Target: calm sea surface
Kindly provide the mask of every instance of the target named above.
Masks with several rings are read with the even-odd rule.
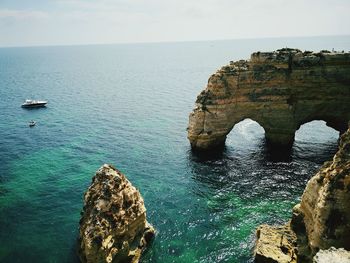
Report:
[[[291,208],[298,202],[308,179],[324,161],[330,159],[337,149],[338,133],[319,121],[303,125],[298,132],[290,157],[278,158],[266,148],[263,129],[255,122],[246,120],[236,125],[229,135],[225,150],[220,154],[205,157],[192,154],[186,135],[188,117],[197,95],[205,87],[208,77],[218,68],[232,60],[248,58],[251,52],[261,50],[272,50],[286,46],[309,50],[333,49],[349,51],[350,37],[319,37],[313,38],[268,39],[178,43],[17,48],[0,48],[0,262],[77,262],[76,245],[82,198],[96,170],[104,163],[111,163],[124,172],[133,184],[140,189],[148,210],[148,218],[158,231],[155,241],[141,261],[164,263],[171,262],[251,262],[255,228],[262,223],[278,224],[286,221],[291,216]],[[25,98],[49,99],[48,108],[27,110],[19,107]],[[38,122],[34,128],[28,128],[28,122],[31,118]]]

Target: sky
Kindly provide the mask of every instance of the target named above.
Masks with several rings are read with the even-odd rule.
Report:
[[[120,43],[178,41],[187,41],[252,38],[303,36],[342,35],[350,35],[350,0],[183,0],[0,0],[0,46],[66,45],[85,44]]]

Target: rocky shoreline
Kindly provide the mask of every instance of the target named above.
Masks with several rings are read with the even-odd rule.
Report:
[[[330,255],[319,250],[326,250],[332,247],[338,248],[342,248],[342,250],[335,250],[331,252],[334,257],[338,257],[338,261],[327,261],[330,262],[350,262],[350,252],[343,251],[350,250],[350,128],[341,137],[339,148],[332,161],[326,162],[320,169],[317,174],[310,179],[305,189],[301,199],[301,203],[293,207],[292,220],[283,226],[276,226],[262,225],[257,230],[257,240],[255,250],[255,261],[258,263],[283,263],[306,262],[326,262],[321,259]]]
[[[210,150],[224,143],[227,135],[236,123],[246,118],[251,118],[263,126],[267,141],[280,147],[293,144],[294,133],[301,124],[316,119],[326,120],[327,124],[342,133],[339,148],[332,161],[327,162],[320,168],[319,172],[308,181],[300,203],[293,208],[291,220],[284,225],[278,226],[261,225],[257,229],[256,234],[257,238],[254,252],[255,262],[260,263],[327,263],[350,263],[350,130],[348,122],[350,118],[350,53],[338,53],[322,51],[317,53],[292,49],[283,49],[273,52],[254,52],[249,61],[240,60],[224,67],[210,77],[207,88],[197,97],[196,106],[189,119],[188,137],[193,149]],[[96,173],[84,197],[84,206],[80,222],[79,241],[79,257],[82,262],[93,263],[101,262],[112,263],[138,263],[141,255],[150,244],[155,235],[155,229],[147,222],[144,201],[140,193],[127,179],[122,173],[112,166],[105,164]]]
[[[325,163],[318,173],[308,181],[300,203],[294,207],[292,220],[283,226],[274,226],[262,225],[257,230],[257,241],[255,251],[255,262],[285,263],[290,262],[311,262],[318,251],[332,247],[350,249],[350,133],[348,129],[350,117],[350,53],[323,50],[319,52],[303,51],[297,49],[284,48],[271,52],[254,52],[249,60],[231,61],[229,65],[224,66],[210,77],[206,88],[198,95],[194,110],[189,116],[188,137],[193,150],[207,152],[224,146],[227,135],[237,123],[247,118],[254,120],[262,126],[265,132],[267,145],[275,148],[289,150],[293,144],[295,132],[302,124],[315,120],[324,120],[326,124],[343,134],[338,151],[331,162]]]
[[[341,136],[339,148],[332,161],[326,162],[320,169],[317,174],[308,181],[300,202],[293,208],[291,220],[284,225],[278,226],[262,225],[257,228],[256,234],[257,238],[254,253],[256,263],[345,263],[350,263],[350,128]],[[155,229],[146,221],[146,210],[142,196],[120,171],[110,165],[104,164],[96,173],[90,186],[84,196],[84,206],[80,222],[79,243],[79,255],[81,262],[93,263],[97,262],[138,263],[142,254],[150,244],[155,235]]]

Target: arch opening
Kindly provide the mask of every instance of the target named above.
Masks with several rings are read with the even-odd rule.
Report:
[[[326,122],[322,120],[314,120],[309,122],[303,123],[295,133],[295,143],[305,143],[309,142],[316,143],[326,143],[333,142],[333,143],[337,141],[339,137],[339,131],[338,131],[333,128],[329,126],[327,126]]]
[[[257,122],[249,118],[246,118],[236,123],[226,137],[226,141],[225,146],[230,148],[232,147],[236,149],[248,149],[253,148],[262,143],[265,139],[265,129]]]
[[[321,120],[315,120],[302,124],[295,134],[295,139],[293,147],[293,151],[294,155],[301,156],[305,158],[312,158],[316,157],[325,160],[336,152],[338,146],[339,132],[335,129],[327,125],[325,121]]]

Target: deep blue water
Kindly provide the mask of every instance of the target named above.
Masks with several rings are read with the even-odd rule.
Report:
[[[299,200],[308,179],[324,161],[330,159],[337,149],[338,133],[319,121],[306,124],[298,131],[291,155],[284,158],[277,158],[266,148],[263,129],[255,122],[246,120],[236,125],[230,134],[223,152],[209,157],[198,156],[192,153],[186,135],[188,117],[198,93],[205,87],[208,77],[218,68],[232,60],[247,58],[253,51],[272,50],[286,46],[309,50],[333,49],[346,51],[350,46],[350,37],[337,37],[243,40],[177,43],[18,48],[0,48],[0,262],[77,262],[76,243],[83,194],[89,185],[94,172],[104,163],[111,163],[124,172],[133,184],[139,188],[145,200],[149,221],[159,230],[155,240],[141,262],[251,262],[256,226],[262,223],[280,224],[290,217],[292,208]],[[48,108],[27,110],[19,107],[25,98],[49,99]],[[28,128],[28,122],[31,118],[38,122],[34,128]]]

